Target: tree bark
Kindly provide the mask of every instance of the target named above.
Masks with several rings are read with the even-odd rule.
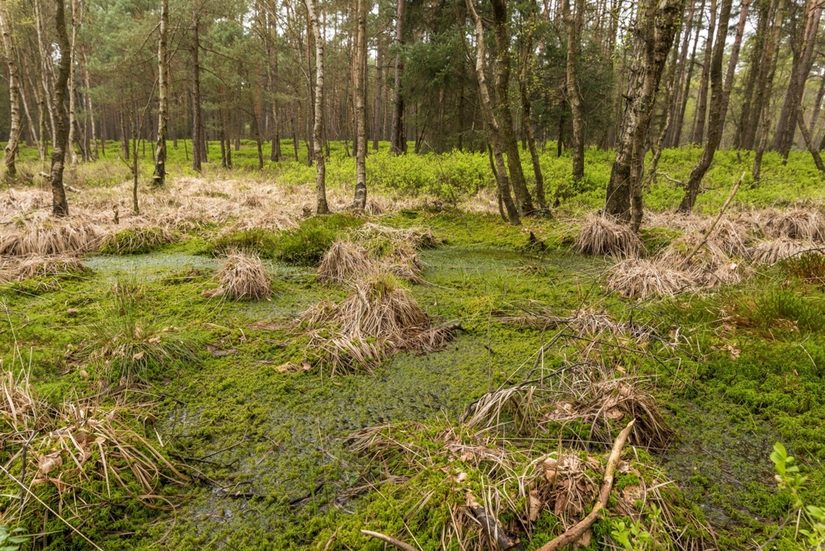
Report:
[[[476,42],[476,56],[475,69],[478,83],[481,108],[489,134],[494,162],[494,173],[496,178],[498,198],[504,208],[509,222],[514,225],[520,224],[520,216],[511,193],[510,183],[503,157],[503,146],[499,130],[499,126],[493,106],[487,79],[485,67],[486,50],[483,23],[475,8],[472,0],[465,0],[468,10],[472,17]]]
[[[325,158],[323,153],[324,125],[324,37],[321,31],[318,10],[314,0],[305,0],[310,24],[310,32],[314,35],[315,49],[315,74],[314,101],[313,150],[316,166],[316,214],[326,214],[330,213],[326,196],[325,177]]]
[[[678,21],[684,7],[684,0],[643,0],[639,7],[635,36],[635,54],[632,58],[629,80],[624,98],[624,115],[622,119],[616,150],[616,155],[607,189],[605,212],[623,222],[631,222],[635,230],[640,226],[642,217],[642,205],[641,186],[647,134],[649,129],[656,97],[669,52],[677,32]]]
[[[686,191],[678,210],[683,213],[691,212],[699,193],[702,180],[707,172],[720,145],[731,92],[735,78],[735,72],[748,14],[750,0],[742,0],[740,7],[740,14],[724,80],[722,80],[722,63],[732,5],[732,0],[722,0],[718,30],[711,68],[711,83],[712,93],[707,141],[701,158],[692,171],[686,185]]]
[[[817,168],[821,173],[825,174],[825,166],[821,157],[818,149],[814,144],[809,131],[805,123],[803,112],[801,109],[798,113],[798,125],[801,133],[802,133],[805,144],[812,157]]]
[[[562,0],[564,18],[567,29],[566,85],[567,102],[570,107],[572,119],[572,175],[574,181],[580,181],[584,176],[584,128],[582,100],[578,81],[577,64],[579,57],[579,49],[585,4],[584,0],[576,0],[575,14],[571,14],[570,5],[570,0]]]
[[[363,211],[366,207],[367,198],[366,169],[367,138],[366,129],[366,83],[367,57],[367,30],[366,23],[368,8],[366,0],[357,0],[355,4],[356,14],[356,29],[353,76],[356,129],[356,181],[353,206],[356,211]]]
[[[192,67],[192,145],[192,168],[199,173],[202,169],[202,162],[204,162],[205,138],[203,126],[203,116],[200,86],[200,66],[199,61],[200,37],[198,5],[194,2],[192,16],[192,43],[191,47]]]
[[[20,114],[20,80],[16,57],[16,53],[11,34],[11,20],[5,7],[0,7],[0,31],[8,69],[9,111],[10,122],[9,131],[9,137],[4,150],[5,155],[6,179],[10,181],[17,177],[16,160],[22,126]]]
[[[71,4],[71,27],[70,52],[71,62],[68,82],[69,128],[68,143],[70,164],[77,165],[78,159],[75,144],[78,140],[77,135],[76,102],[76,72],[75,67],[77,30],[80,24],[79,20],[80,16],[77,0],[70,0]]]
[[[789,84],[785,96],[776,131],[773,147],[786,159],[793,144],[798,115],[806,82],[812,67],[816,42],[816,35],[818,30],[822,9],[820,0],[807,0],[804,7],[803,28],[798,40],[800,44],[798,54],[794,58]]]
[[[69,216],[69,209],[63,183],[63,176],[69,130],[69,119],[67,109],[68,80],[71,67],[71,48],[65,22],[65,11],[64,0],[57,0],[55,14],[56,35],[60,53],[60,59],[58,63],[58,73],[54,83],[54,89],[53,93],[54,103],[53,110],[55,114],[55,141],[51,157],[50,183],[52,190],[52,215],[59,217]]]
[[[767,145],[767,137],[771,116],[769,105],[777,63],[784,15],[784,2],[780,0],[771,0],[769,19],[772,23],[765,42],[764,53],[758,61],[758,72],[754,88],[754,96],[747,125],[743,132],[743,136],[740,146],[747,149],[756,146],[757,152],[754,163],[754,180],[758,182],[762,155]]]
[[[708,107],[708,86],[712,62],[711,60],[714,49],[714,34],[716,30],[717,4],[717,0],[711,0],[710,7],[710,19],[707,38],[705,43],[704,56],[698,94],[696,113],[691,139],[691,143],[696,144],[702,144],[704,137],[705,126]]]
[[[168,0],[161,0],[161,6],[158,49],[158,124],[154,174],[153,175],[153,185],[159,187],[165,185],[167,150],[166,146],[168,119],[168,84],[169,76],[167,39],[168,27]]]
[[[534,213],[534,209],[531,196],[527,188],[519,154],[518,145],[515,135],[509,99],[509,89],[511,58],[510,53],[511,38],[509,28],[509,17],[506,0],[491,0],[493,15],[494,36],[496,44],[496,50],[493,63],[495,79],[496,99],[492,106],[496,114],[501,143],[503,150],[506,154],[510,183],[521,215],[530,215]]]
[[[404,67],[402,50],[404,43],[406,11],[406,0],[397,0],[395,38],[396,55],[395,55],[392,126],[391,133],[391,149],[394,154],[399,155],[406,153],[407,149],[404,109],[404,99],[401,87]]]

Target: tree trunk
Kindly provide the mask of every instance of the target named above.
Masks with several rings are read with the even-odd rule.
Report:
[[[69,210],[63,183],[63,176],[69,130],[69,119],[67,109],[68,80],[71,67],[71,48],[65,22],[65,8],[63,0],[57,0],[55,13],[56,35],[60,53],[57,78],[55,79],[53,92],[55,120],[55,141],[51,157],[50,181],[52,190],[52,214],[59,217],[68,216]]]
[[[366,0],[357,0],[355,3],[356,17],[357,22],[356,29],[353,76],[356,129],[356,181],[353,206],[356,211],[363,211],[366,207],[367,198],[366,171],[367,138],[366,129],[366,81],[367,59],[367,30],[366,23],[368,8]]]
[[[16,58],[16,53],[11,34],[11,20],[8,13],[4,7],[0,7],[0,29],[8,70],[9,110],[9,137],[4,150],[5,154],[6,179],[10,181],[17,176],[16,163],[15,165],[21,131],[20,102],[20,80]]]
[[[677,31],[679,18],[683,10],[684,0],[643,0],[639,7],[636,29],[635,53],[632,57],[631,74],[624,97],[624,115],[622,119],[616,150],[616,155],[607,189],[605,212],[621,221],[631,222],[635,230],[640,226],[642,217],[641,185],[647,137],[656,96],[667,59]]]
[[[707,38],[705,43],[704,56],[698,94],[696,113],[691,139],[691,143],[696,144],[702,144],[704,137],[706,118],[708,107],[708,86],[711,68],[711,60],[714,49],[714,32],[716,31],[717,1],[711,0],[710,7],[710,19]]]
[[[397,0],[395,39],[396,51],[394,73],[393,108],[391,138],[391,150],[396,155],[404,154],[407,150],[404,114],[404,99],[401,88],[404,65],[403,60],[404,31],[406,14],[406,0]]]
[[[89,117],[90,127],[90,138],[92,146],[91,148],[87,148],[87,152],[91,155],[91,151],[94,150],[94,155],[89,158],[96,159],[98,156],[98,144],[96,130],[96,121],[94,113],[93,103],[91,93],[90,94],[91,86],[90,73],[88,67],[88,61],[84,51],[84,84],[86,91],[85,97],[86,99],[86,109]]]
[[[579,57],[579,48],[585,5],[584,0],[576,0],[575,15],[571,14],[570,7],[570,0],[562,0],[563,14],[567,30],[566,84],[566,90],[567,102],[570,107],[572,120],[572,174],[574,182],[584,178],[584,134],[583,108],[577,73],[577,64]]]
[[[816,43],[816,35],[818,30],[822,9],[820,0],[807,0],[804,7],[803,28],[801,34],[797,39],[800,44],[797,54],[794,58],[789,84],[785,96],[776,131],[773,147],[786,159],[793,144],[798,115],[807,79],[812,67]]]
[[[735,72],[746,23],[750,0],[743,0],[740,5],[740,14],[724,80],[722,76],[722,66],[728,26],[732,7],[732,0],[722,0],[718,30],[714,49],[710,75],[712,92],[707,140],[700,160],[692,171],[686,185],[686,192],[678,210],[683,213],[691,212],[699,193],[702,180],[713,160],[716,151],[720,145],[731,92],[735,78]]]
[[[664,145],[670,147],[678,147],[681,140],[682,127],[695,63],[695,58],[701,27],[702,15],[704,11],[705,0],[701,0],[698,11],[698,18],[695,35],[688,59],[688,50],[696,16],[696,0],[690,0],[690,6],[687,17],[687,26],[684,33],[681,56],[673,96],[672,108],[669,113],[670,119]]]
[[[70,55],[72,62],[70,66],[70,70],[68,83],[69,117],[69,130],[68,145],[70,157],[70,163],[76,166],[78,159],[75,144],[78,140],[77,135],[76,102],[76,72],[75,67],[77,30],[80,24],[79,20],[80,16],[77,0],[71,0],[71,27],[72,29],[70,43]]]
[[[509,28],[509,16],[505,0],[491,0],[493,11],[494,36],[496,45],[496,50],[493,62],[496,96],[493,106],[496,115],[498,130],[503,150],[506,154],[510,183],[521,215],[529,215],[534,213],[534,209],[531,196],[527,187],[521,163],[517,140],[515,135],[509,99],[509,86],[511,59],[510,52],[511,38]]]
[[[168,119],[168,87],[169,73],[167,44],[168,22],[168,0],[161,0],[161,8],[159,34],[158,49],[158,124],[155,160],[155,166],[153,178],[153,185],[159,187],[165,185],[167,150],[166,146]]]
[[[802,110],[800,110],[798,116],[798,125],[803,137],[805,144],[811,155],[817,168],[821,173],[825,174],[825,166],[817,148],[813,143],[812,138],[805,122]]]
[[[325,158],[323,152],[324,126],[324,37],[321,31],[318,9],[315,0],[305,0],[310,24],[310,32],[314,35],[315,49],[315,72],[314,103],[313,150],[316,166],[316,214],[329,214],[329,209],[326,196],[325,177]]]
[[[481,108],[489,134],[494,162],[494,173],[496,180],[499,201],[503,204],[509,222],[514,225],[520,224],[520,215],[511,194],[510,183],[503,157],[503,146],[499,126],[489,90],[485,68],[486,49],[482,19],[478,14],[472,0],[466,0],[466,4],[474,23],[474,30],[476,42],[476,58],[475,69],[478,83]]]
[[[764,53],[758,60],[758,69],[754,87],[754,95],[749,112],[749,116],[744,127],[740,147],[749,149],[756,145],[757,149],[767,147],[767,136],[771,116],[769,106],[774,77],[776,69],[780,44],[784,13],[783,0],[772,0],[769,7],[770,12],[767,17],[772,23],[765,42]],[[755,174],[760,173],[759,168],[755,166]],[[758,161],[761,162],[761,153],[758,157]]]
[[[200,73],[199,54],[200,46],[198,5],[193,3],[192,24],[192,44],[191,48],[192,66],[192,153],[192,166],[195,171],[200,172],[202,168],[202,163],[204,160],[205,139],[203,125],[203,119],[202,104],[200,86]]]

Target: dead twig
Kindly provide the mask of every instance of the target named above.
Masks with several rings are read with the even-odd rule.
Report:
[[[399,549],[406,551],[420,551],[412,546],[406,543],[389,536],[382,534],[378,532],[367,530],[362,529],[360,533],[383,541],[392,545]]]
[[[538,551],[555,551],[578,540],[596,521],[607,504],[614,480],[614,476],[622,451],[635,423],[635,418],[621,431],[616,440],[609,456],[597,502],[589,514],[580,521],[552,540],[541,547]]]

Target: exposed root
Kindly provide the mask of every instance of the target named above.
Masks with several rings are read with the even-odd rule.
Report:
[[[259,300],[271,297],[272,291],[270,280],[264,265],[258,256],[253,254],[235,251],[228,254],[218,275],[219,283],[217,288],[206,293],[209,297],[224,297],[234,300]]]
[[[672,268],[658,261],[639,259],[627,259],[617,263],[608,271],[606,280],[607,288],[629,298],[646,299],[654,297],[671,296],[691,288],[697,283],[697,277],[692,273]]]
[[[619,223],[605,216],[596,214],[587,216],[574,245],[577,251],[583,254],[598,256],[611,256],[635,258],[641,255],[644,249],[642,242],[629,225]]]

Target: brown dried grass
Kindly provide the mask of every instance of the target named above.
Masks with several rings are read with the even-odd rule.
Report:
[[[4,229],[0,234],[0,255],[13,256],[52,255],[59,255],[71,253],[81,253],[96,249],[104,235],[104,230],[96,223],[80,215],[66,219],[49,218],[32,220],[15,224],[9,229]]]
[[[318,280],[323,283],[344,283],[370,273],[376,269],[376,265],[372,260],[367,250],[358,244],[343,240],[337,240],[324,255],[317,271]]]
[[[785,237],[780,237],[775,239],[762,241],[755,246],[750,253],[751,259],[754,263],[764,265],[771,265],[788,258],[799,255],[807,251],[816,251],[822,247],[813,242],[798,241]]]
[[[211,297],[224,297],[234,300],[259,300],[269,298],[272,293],[270,278],[260,258],[252,252],[231,251],[226,257],[220,270],[217,275],[219,282],[218,288],[206,293]]]
[[[619,262],[609,269],[606,276],[606,285],[609,290],[616,292],[627,298],[646,299],[655,297],[672,296],[696,286],[699,280],[695,274],[670,267],[657,260],[631,259],[626,259]]]
[[[431,352],[444,346],[453,336],[452,329],[435,327],[430,318],[421,308],[410,293],[389,273],[371,273],[361,282],[354,284],[350,296],[338,304],[323,302],[310,309],[301,316],[300,321],[309,328],[313,343],[325,352],[327,363],[331,364],[333,371],[351,372],[356,366],[369,369],[375,366],[378,360],[397,350],[409,350],[419,352]]]
[[[34,277],[69,275],[81,275],[91,271],[84,265],[78,257],[65,255],[45,256],[35,255],[7,261],[0,268],[0,282],[19,281]]]
[[[644,247],[639,237],[629,225],[619,223],[606,216],[597,214],[591,214],[585,219],[580,232],[575,242],[574,247],[577,251],[583,254],[598,256],[612,256],[632,258],[638,257],[644,252]]]
[[[7,458],[4,469],[14,472],[21,499],[13,499],[7,512],[19,518],[37,518],[44,522],[50,513],[28,496],[36,494],[68,520],[85,518],[89,509],[116,498],[115,491],[153,507],[165,507],[169,502],[160,496],[160,487],[166,483],[184,485],[188,479],[152,442],[129,427],[130,412],[118,406],[105,407],[92,399],[66,399],[60,406],[52,406],[38,397],[32,388],[26,371],[15,377],[9,370],[0,373],[0,435]],[[36,490],[42,485],[53,489],[46,492]],[[106,489],[102,494],[98,489],[100,484]]]
[[[819,208],[809,207],[796,207],[788,210],[780,211],[770,209],[762,212],[760,218],[765,234],[770,237],[819,242],[825,241],[825,217]]]

